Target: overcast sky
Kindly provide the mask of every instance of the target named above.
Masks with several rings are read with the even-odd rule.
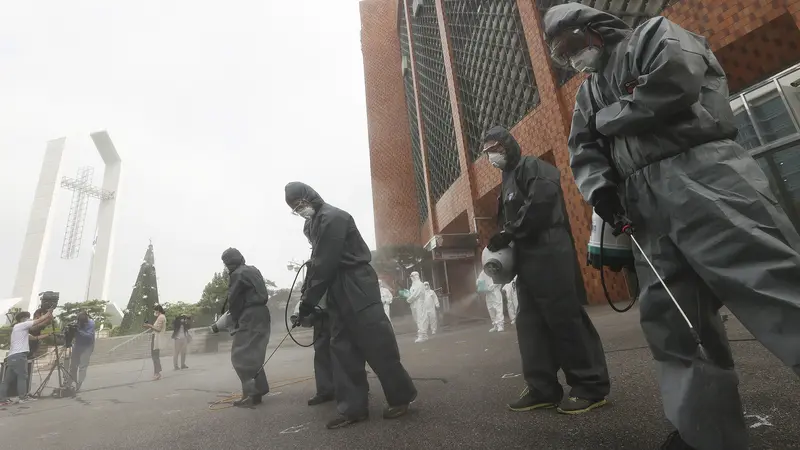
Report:
[[[123,177],[116,217],[116,237],[110,285],[111,301],[125,308],[149,239],[153,241],[161,302],[196,301],[214,272],[221,270],[220,253],[229,246],[237,247],[267,277],[286,287],[292,280],[285,263],[291,259],[303,260],[311,252],[302,232],[302,219],[291,214],[284,202],[284,183],[300,179],[315,187],[326,201],[351,212],[371,248],[374,241],[358,0],[233,0],[207,3],[184,0],[90,0],[68,1],[45,0],[34,2],[4,2],[0,9],[0,276],[0,298],[10,297],[46,140],[67,136],[62,175],[73,177],[80,166],[95,166],[95,184],[102,182],[102,163],[88,134],[106,128],[123,159]],[[54,208],[54,225],[41,290],[60,290],[63,302],[81,300],[86,287],[97,203],[91,202],[79,258],[72,260],[59,259],[71,193],[62,191]]]

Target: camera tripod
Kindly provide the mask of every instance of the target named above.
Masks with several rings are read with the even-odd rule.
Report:
[[[40,398],[43,391],[47,385],[54,372],[57,372],[58,382],[58,387],[53,390],[52,397],[61,398],[74,396],[78,386],[76,381],[72,377],[68,369],[63,365],[57,340],[55,341],[55,361],[49,372],[41,384],[31,396]],[[51,324],[54,340],[56,335],[55,330],[55,324]],[[77,388],[72,388],[74,382]],[[67,349],[66,344],[63,350]]]

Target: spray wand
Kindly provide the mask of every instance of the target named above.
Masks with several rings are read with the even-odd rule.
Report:
[[[624,233],[629,236],[640,252],[643,258],[652,270],[688,326],[692,337],[697,345],[697,349],[698,353],[701,358],[708,359],[708,354],[697,331],[672,293],[634,236],[634,229],[630,220],[623,216],[617,216],[614,234],[617,235]]]

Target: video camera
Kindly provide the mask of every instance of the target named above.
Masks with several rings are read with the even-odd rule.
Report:
[[[77,333],[78,327],[77,320],[67,324],[62,327],[64,338],[64,348],[71,348],[75,337]]]
[[[60,296],[59,292],[50,291],[46,291],[39,294],[40,300],[40,308],[45,310],[54,309],[58,307]]]

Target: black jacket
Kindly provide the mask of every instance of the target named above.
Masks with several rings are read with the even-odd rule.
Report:
[[[237,324],[244,309],[254,306],[266,305],[269,296],[264,279],[261,273],[256,267],[245,264],[245,259],[238,250],[232,248],[225,251],[222,256],[223,262],[228,269],[230,276],[228,295],[228,305],[231,316]]]
[[[554,228],[568,228],[568,220],[560,180],[560,171],[554,166],[534,156],[522,156],[520,146],[509,131],[501,127],[494,127],[485,134],[484,141],[496,141],[501,143],[506,152],[507,162],[502,174],[502,188],[498,205],[498,216],[500,225],[504,231],[512,235],[515,241],[535,240],[542,232]]]
[[[304,284],[305,289],[301,301],[316,306],[340,274],[364,266],[369,266],[371,259],[371,252],[361,236],[352,216],[348,213],[324,202],[320,195],[309,186],[299,182],[291,182],[286,187],[286,200],[289,205],[298,199],[307,199],[315,209],[315,215],[304,225],[304,230],[312,245],[312,253]],[[372,303],[381,304],[377,281],[375,277],[375,296],[371,284],[367,293],[354,291],[348,300],[355,303],[356,311]]]

